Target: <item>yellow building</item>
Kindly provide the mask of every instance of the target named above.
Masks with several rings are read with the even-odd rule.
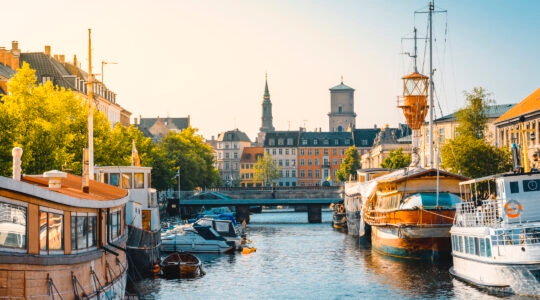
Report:
[[[263,180],[258,180],[260,181],[255,180],[254,171],[254,167],[258,160],[264,156],[264,147],[245,147],[243,150],[240,161],[240,187],[263,187]]]

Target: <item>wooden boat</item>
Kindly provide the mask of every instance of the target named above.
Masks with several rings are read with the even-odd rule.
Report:
[[[99,181],[115,186],[120,187],[129,191],[129,200],[126,206],[126,216],[128,231],[127,249],[129,268],[129,277],[138,280],[153,274],[152,269],[154,264],[158,261],[161,256],[160,252],[161,236],[161,225],[158,200],[157,199],[157,191],[150,186],[151,168],[134,165],[135,166],[96,166],[94,169],[95,178]]]
[[[467,179],[466,177],[435,169],[407,168],[390,173],[376,179],[376,185],[373,191],[367,194],[363,216],[366,223],[370,225],[372,246],[374,250],[383,254],[398,257],[420,259],[436,259],[442,256],[450,256],[451,249],[450,236],[450,229],[453,223],[457,203],[461,202],[459,196],[459,182]]]
[[[194,277],[205,274],[202,268],[202,264],[200,259],[194,255],[186,252],[173,252],[163,259],[160,265],[163,275],[169,278],[172,277]]]
[[[19,153],[14,166],[14,178],[0,177],[0,298],[11,299],[124,299],[128,266],[125,251],[127,232],[125,226],[125,207],[128,200],[128,191],[92,180],[85,180],[81,177],[54,170],[40,175],[20,175],[20,147],[13,150]]]
[[[536,170],[533,172],[521,171],[484,177],[467,181],[461,183],[464,202],[458,205],[454,224],[451,230],[453,265],[450,270],[451,274],[457,278],[480,287],[495,291],[516,294],[521,296],[536,297],[540,296],[540,183],[540,172]]]

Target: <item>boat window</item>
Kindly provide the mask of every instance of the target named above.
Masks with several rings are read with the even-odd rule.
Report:
[[[510,182],[510,192],[513,193],[519,193],[519,187],[518,182]]]
[[[121,187],[125,189],[131,189],[132,187],[132,180],[133,174],[129,173],[123,173],[122,176],[122,185]]]
[[[107,183],[114,186],[119,186],[120,181],[119,178],[119,173],[110,173],[108,183],[106,180],[106,184]]]
[[[474,237],[474,254],[476,255],[480,255],[480,254],[479,238],[478,237]]]
[[[144,173],[135,173],[134,176],[134,188],[139,189],[143,189],[144,187]]]
[[[464,243],[463,239],[464,240],[463,236],[458,236],[459,248],[459,252],[465,252],[464,249]]]
[[[489,238],[485,238],[486,254],[487,257],[491,257],[492,256],[491,249],[491,245],[489,241]]]
[[[120,226],[121,222],[121,210],[111,211],[109,218],[110,218],[109,224],[109,228],[110,240],[114,240],[121,236],[121,232],[122,226]]]
[[[2,202],[0,202],[0,247],[24,249],[26,248],[27,230],[26,224],[27,216],[27,208],[19,205]]]
[[[42,209],[40,213],[40,250],[45,252],[59,250],[63,250],[64,247],[63,242],[64,239],[63,234],[63,214]]]
[[[78,213],[72,215],[71,220],[71,230],[72,250],[78,250],[85,249],[93,247],[96,245],[96,215],[91,215],[84,213]]]
[[[485,239],[481,238],[476,240],[480,241],[479,242],[479,250],[480,256],[481,256],[485,257],[486,255],[485,243]]]

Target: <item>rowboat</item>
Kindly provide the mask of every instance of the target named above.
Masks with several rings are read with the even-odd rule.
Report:
[[[160,264],[160,266],[164,276],[169,278],[174,277],[193,277],[201,275],[205,275],[205,273],[202,269],[202,264],[200,259],[196,256],[192,254],[185,252],[173,252],[163,259],[163,260]]]

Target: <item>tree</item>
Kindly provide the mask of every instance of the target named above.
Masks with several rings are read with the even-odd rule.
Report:
[[[386,168],[393,169],[397,169],[406,167],[410,165],[411,161],[411,154],[403,154],[403,150],[404,149],[400,148],[396,150],[390,150],[389,154],[384,160],[381,164],[381,167]]]
[[[349,180],[349,177],[356,178],[356,171],[361,168],[360,158],[357,150],[355,146],[352,146],[346,151],[345,156],[339,170],[338,170],[336,174],[336,178],[341,182]]]
[[[257,162],[254,166],[254,179],[257,181],[263,181],[265,186],[269,186],[277,179],[281,178],[281,169],[276,163],[271,155],[266,151],[263,156],[258,158]]]
[[[214,187],[220,184],[219,172],[214,165],[213,149],[205,143],[202,136],[196,134],[197,129],[189,127],[179,133],[171,132],[156,144],[151,154],[151,158],[153,165],[152,179],[154,186],[158,189],[174,188],[178,186],[178,178],[176,175],[180,169],[180,186],[182,190],[192,190],[196,188]]]
[[[512,170],[511,158],[509,149],[495,147],[491,145],[486,141],[485,130],[487,122],[487,113],[490,105],[495,103],[487,97],[490,95],[482,88],[474,88],[472,93],[464,92],[466,100],[466,106],[455,114],[458,123],[458,127],[456,131],[457,137],[453,139],[445,141],[441,148],[441,167],[455,173],[461,174],[468,177],[480,177]]]

